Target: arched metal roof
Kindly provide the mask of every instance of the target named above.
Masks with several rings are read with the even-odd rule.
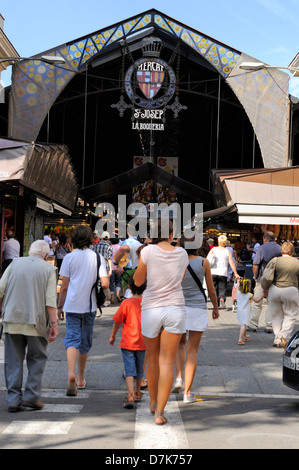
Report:
[[[49,50],[44,54],[63,57],[66,62],[64,67],[49,65],[36,59],[42,54],[20,62],[13,67],[12,98],[10,112],[9,137],[29,141],[34,141],[48,112],[58,96],[76,74],[84,70],[87,63],[103,52],[109,50],[109,46],[124,40],[153,26],[156,31],[161,31],[181,40],[213,66],[224,80],[229,84],[243,106],[252,124],[261,148],[265,167],[279,167],[286,166],[288,157],[289,125],[289,116],[288,75],[278,70],[270,73],[265,70],[247,73],[239,69],[241,62],[253,59],[245,54],[203,34],[156,10],[152,9],[128,19]]]

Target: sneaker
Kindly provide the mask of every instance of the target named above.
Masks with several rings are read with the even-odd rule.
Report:
[[[226,309],[226,305],[224,299],[220,299],[220,309]]]
[[[273,347],[279,348],[283,348],[286,349],[287,345],[287,343],[285,339],[286,338],[281,337],[280,340],[280,342],[275,342],[273,343]]]
[[[265,327],[264,329],[264,333],[265,332],[269,334],[272,334],[273,333],[273,329],[270,327]]]
[[[189,395],[184,394],[184,397],[183,402],[186,403],[190,403],[197,402],[197,399],[192,393]]]
[[[172,393],[180,393],[183,387],[183,383],[182,379],[176,379],[175,385],[174,386],[171,392]]]
[[[39,401],[35,401],[37,402],[23,400],[22,405],[25,407],[27,407],[33,410],[37,410],[38,411],[42,409],[44,405],[43,404],[43,403]]]
[[[22,405],[17,405],[19,406],[8,406],[8,412],[10,413],[14,413],[22,411],[24,411],[24,409]]]
[[[257,330],[257,329],[253,327],[247,326],[246,329],[246,331],[256,332]]]
[[[111,302],[108,300],[106,300],[103,305],[105,307],[109,306]]]

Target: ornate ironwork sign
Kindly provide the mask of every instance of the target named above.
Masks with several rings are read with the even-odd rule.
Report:
[[[155,109],[163,107],[170,101],[174,94],[176,89],[176,78],[173,69],[163,60],[156,58],[142,58],[134,63],[128,70],[125,77],[125,89],[128,96],[135,105],[147,109]],[[137,89],[132,78],[134,72],[135,72],[139,89]],[[168,86],[165,86],[164,82],[167,74],[169,81]],[[161,89],[163,93],[162,96],[158,96]],[[143,96],[140,96],[140,91],[142,92]],[[163,83],[165,88],[163,91]]]
[[[166,118],[165,113],[166,109],[172,109],[176,118],[182,109],[188,109],[180,104],[176,95],[175,102],[171,105],[168,104],[177,92],[177,79],[176,74],[170,65],[159,57],[162,47],[162,42],[159,38],[153,37],[143,39],[143,58],[134,61],[131,55],[132,64],[124,75],[123,93],[125,92],[132,104],[127,104],[124,99],[124,95],[122,94],[118,103],[111,106],[117,109],[122,117],[125,110],[129,108],[132,110],[132,128],[136,130],[154,130],[163,131]]]

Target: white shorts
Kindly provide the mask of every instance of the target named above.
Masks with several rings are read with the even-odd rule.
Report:
[[[142,332],[143,336],[150,338],[156,338],[160,333],[163,327],[168,333],[178,334],[182,334],[186,332],[186,319],[185,306],[184,305],[180,306],[164,306],[146,309],[142,310],[141,315],[141,322]]]
[[[206,330],[208,326],[208,314],[207,309],[196,307],[191,307],[187,306],[185,307],[186,311],[186,330],[189,331],[198,331],[202,332]]]

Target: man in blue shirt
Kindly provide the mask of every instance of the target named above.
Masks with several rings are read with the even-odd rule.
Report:
[[[261,298],[263,291],[260,282],[261,277],[267,264],[272,258],[281,256],[281,247],[276,242],[273,232],[265,232],[263,236],[263,243],[257,251],[253,260],[253,276],[256,282],[254,293],[254,298]],[[251,311],[250,321],[247,330],[256,331],[259,323],[259,319],[262,309],[264,298],[258,303],[254,302]],[[268,304],[265,316],[265,330],[268,334],[273,332],[271,314]]]
[[[253,247],[250,251],[252,252],[252,263],[253,261],[255,256],[257,252],[261,245],[260,244],[259,242],[258,244],[258,240],[254,237],[252,237],[252,241]]]

